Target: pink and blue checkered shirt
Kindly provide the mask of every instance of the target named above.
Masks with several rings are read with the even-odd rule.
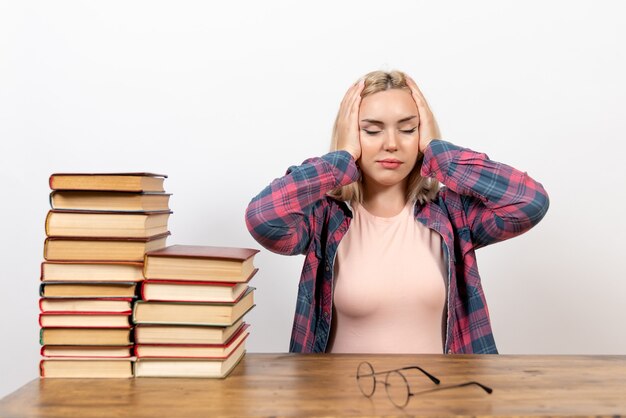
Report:
[[[549,204],[548,196],[542,185],[526,174],[507,165],[490,160],[486,154],[472,151],[442,140],[433,140],[426,149],[421,168],[422,176],[434,177],[444,185],[434,200],[425,204],[415,203],[414,218],[441,235],[448,272],[447,321],[444,353],[498,354],[490,323],[489,314],[476,262],[476,249],[522,234],[538,223],[547,212]],[[326,194],[337,187],[347,185],[359,179],[360,173],[352,156],[347,151],[334,151],[323,156],[305,160],[302,165],[290,167],[285,176],[276,179],[251,201],[246,212],[246,224],[253,237],[268,250],[285,255],[304,254],[305,260],[300,280],[290,346],[290,352],[325,352],[330,333],[332,306],[333,265],[338,245],[348,229],[352,218],[351,210],[345,202],[330,198]]]

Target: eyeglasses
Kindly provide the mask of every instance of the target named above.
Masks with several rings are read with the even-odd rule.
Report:
[[[373,367],[369,362],[365,361],[358,365],[356,378],[358,386],[363,395],[369,398],[375,393],[377,381],[383,383],[389,400],[397,407],[403,408],[408,404],[410,397],[420,394],[437,391],[473,385],[480,387],[489,394],[493,393],[493,389],[475,381],[470,381],[463,383],[449,386],[439,387],[418,392],[411,392],[410,386],[403,372],[410,370],[418,370],[426,376],[434,383],[440,385],[440,380],[423,369],[418,366],[409,366],[391,370],[375,372]],[[384,381],[375,378],[379,375],[385,375]]]

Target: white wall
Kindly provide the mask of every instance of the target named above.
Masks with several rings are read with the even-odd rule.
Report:
[[[166,189],[173,193],[170,243],[259,247],[248,234],[242,217],[249,199],[292,164],[327,151],[332,121],[345,91],[358,77],[374,69],[403,69],[417,80],[438,118],[444,139],[482,152],[525,171],[543,183],[552,198],[548,216],[531,232],[477,253],[499,350],[505,354],[626,354],[624,255],[626,176],[623,171],[626,83],[624,7],[622,2],[570,1],[499,2],[353,1],[336,2],[246,1],[235,2],[3,1],[0,6],[0,167],[2,175],[0,262],[0,398],[38,375],[37,291],[48,200],[48,175],[60,171],[151,171],[167,173]],[[283,257],[264,251],[257,256],[257,306],[248,318],[253,325],[249,351],[287,351],[302,257]]]

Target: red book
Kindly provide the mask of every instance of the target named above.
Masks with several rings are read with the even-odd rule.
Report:
[[[93,312],[67,313],[49,312],[39,314],[39,325],[43,328],[131,328],[130,317],[129,313],[105,312]]]
[[[247,330],[248,325],[245,325],[224,344],[215,344],[211,345],[193,344],[135,344],[134,353],[138,358],[194,358],[217,359],[225,359],[229,357],[236,348],[245,341],[249,334]]]
[[[132,302],[133,298],[41,298],[39,301],[40,312],[45,313],[53,312],[60,313],[104,312],[109,313],[113,312],[131,314]]]
[[[172,280],[145,280],[141,285],[141,299],[148,301],[169,301],[192,302],[235,302],[246,291],[248,282],[254,275],[258,269],[256,269],[246,282],[239,283],[223,282],[178,281]]]

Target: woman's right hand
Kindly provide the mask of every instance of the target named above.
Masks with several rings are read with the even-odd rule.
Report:
[[[337,149],[348,151],[353,157],[356,162],[361,157],[360,133],[359,120],[358,120],[361,97],[361,93],[364,87],[364,79],[360,79],[347,91],[341,103],[338,116],[337,125]]]

